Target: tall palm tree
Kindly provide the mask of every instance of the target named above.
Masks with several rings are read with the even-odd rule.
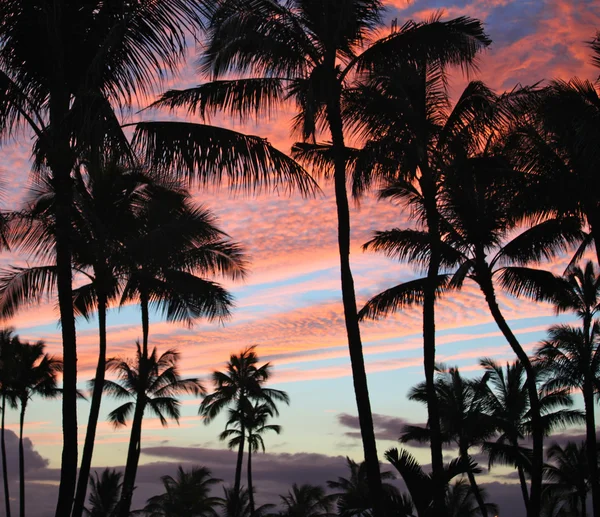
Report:
[[[329,517],[333,515],[331,511],[331,503],[330,499],[326,497],[324,489],[319,486],[307,484],[299,485],[295,483],[285,496],[280,496],[283,507],[281,515],[287,517]]]
[[[594,517],[600,516],[600,492],[597,456],[597,446],[595,412],[595,397],[600,389],[600,322],[595,318],[600,310],[600,278],[592,262],[587,262],[585,268],[574,267],[568,271],[562,286],[557,292],[555,302],[558,311],[563,312],[569,310],[575,312],[581,320],[582,326],[578,328],[570,325],[557,325],[550,327],[548,339],[538,348],[537,352],[542,368],[549,373],[545,386],[548,390],[564,389],[571,390],[576,389],[582,391],[585,411],[587,459],[592,496]]]
[[[105,380],[104,392],[119,399],[133,399],[118,407],[109,414],[109,419],[115,427],[127,425],[127,420],[132,417],[131,432],[121,495],[118,510],[117,517],[127,517],[130,509],[141,448],[142,426],[144,415],[147,411],[157,416],[163,426],[167,426],[167,417],[179,422],[179,403],[175,396],[185,393],[200,395],[205,390],[197,379],[181,379],[177,367],[179,353],[174,350],[168,350],[159,356],[155,347],[150,354],[145,354],[138,341],[136,357],[132,360],[111,360],[107,366],[107,371],[117,374],[118,381]]]
[[[533,432],[531,401],[524,368],[519,361],[506,364],[505,368],[491,359],[485,358],[479,362],[486,372],[490,388],[485,395],[485,408],[499,434],[495,441],[484,442],[483,449],[489,456],[489,468],[496,463],[508,464],[517,468],[525,508],[530,507],[531,496],[527,486],[526,475],[531,472],[532,455],[530,450],[522,445],[523,440]],[[563,389],[551,392],[541,391],[539,395],[543,434],[548,435],[555,429],[583,421],[583,415],[578,410],[562,409],[572,405],[572,400],[567,391]]]
[[[289,405],[289,397],[285,392],[264,386],[271,374],[272,367],[270,362],[258,367],[259,359],[255,351],[256,346],[251,346],[236,354],[231,355],[224,372],[213,371],[212,376],[214,391],[205,397],[199,408],[199,414],[203,416],[205,424],[209,424],[213,419],[225,409],[229,407],[239,415],[243,415],[244,410],[251,402],[264,404],[274,415],[278,415],[276,403],[281,401]],[[238,454],[237,458],[234,487],[234,492],[240,492],[242,463],[245,443],[248,430],[244,419],[240,417]]]
[[[310,1],[226,0],[220,3],[213,14],[209,30],[210,40],[203,58],[204,71],[212,76],[213,82],[189,90],[168,92],[158,104],[173,107],[184,106],[205,116],[216,109],[225,109],[243,117],[264,114],[289,97],[296,102],[298,113],[294,125],[305,141],[315,141],[321,128],[326,139],[331,141],[332,173],[336,203],[343,307],[364,452],[373,492],[379,494],[381,490],[377,455],[357,312],[354,284],[349,261],[350,245],[350,220],[346,183],[348,156],[345,140],[347,136],[342,106],[343,93],[352,83],[354,73],[369,69],[377,63],[413,58],[418,54],[425,54],[440,63],[459,63],[467,67],[479,49],[489,42],[478,21],[462,18],[443,23],[437,19],[428,24],[411,22],[364,50],[365,44],[380,27],[382,4],[379,0]],[[251,77],[237,80],[221,80],[229,71]],[[382,515],[377,497],[377,515]]]
[[[62,362],[44,352],[45,344],[40,341],[34,344],[21,343],[16,347],[15,352],[13,387],[15,394],[20,406],[19,431],[19,468],[20,490],[20,517],[25,517],[25,473],[23,439],[25,415],[28,403],[32,397],[37,396],[48,398],[56,398],[61,391],[57,388],[57,374],[62,371]]]
[[[168,0],[163,2],[91,1],[83,4],[69,0],[8,0],[0,5],[0,132],[4,137],[26,126],[34,136],[35,169],[48,168],[56,190],[57,204],[56,262],[58,295],[65,362],[63,404],[63,452],[60,484],[56,515],[62,517],[70,515],[76,481],[77,457],[76,364],[76,338],[72,299],[70,242],[72,194],[70,173],[79,159],[85,155],[93,161],[108,148],[123,157],[133,154],[116,112],[127,112],[136,97],[150,95],[175,70],[185,57],[188,35],[201,27],[213,3],[201,0]],[[179,137],[180,150],[166,153],[156,149],[156,135],[166,124],[139,125],[136,145],[163,161],[185,163],[180,169],[206,183],[222,183],[227,179],[244,188],[252,190],[266,184],[292,185],[306,192],[314,187],[304,170],[273,148],[263,139],[204,125],[188,125],[168,126],[167,131],[171,139]],[[27,38],[32,32],[40,36],[34,39]]]
[[[90,488],[89,503],[91,508],[84,508],[83,514],[87,517],[114,517],[120,497],[122,482],[121,484],[122,473],[112,469],[107,468],[102,471],[101,477],[96,470],[94,476],[90,476],[89,482]]]
[[[435,384],[438,397],[440,413],[440,423],[443,439],[447,442],[453,442],[458,448],[459,456],[467,466],[472,465],[468,449],[478,445],[495,434],[496,430],[490,419],[484,410],[484,396],[487,390],[487,377],[470,380],[463,378],[456,367],[448,369],[441,367],[438,372]],[[404,443],[411,441],[428,441],[430,437],[429,429],[416,426],[405,426],[400,441]],[[480,515],[487,517],[487,507],[477,483],[472,469],[467,468],[466,472],[470,486],[471,495],[475,498],[479,508]],[[427,394],[425,384],[421,383],[410,390],[407,398],[427,404]]]
[[[281,434],[281,426],[274,424],[267,424],[268,420],[274,416],[272,407],[267,404],[258,402],[253,403],[248,400],[241,410],[232,408],[229,411],[229,419],[226,425],[226,429],[219,435],[219,440],[225,440],[229,439],[228,446],[230,449],[239,448],[241,440],[246,440],[248,444],[247,475],[248,483],[248,491],[251,514],[253,514],[255,509],[253,492],[254,488],[252,478],[252,454],[259,451],[261,448],[264,453],[266,450],[262,435],[268,431],[272,431],[278,434]],[[243,428],[245,431],[245,436],[242,432]]]
[[[11,512],[10,497],[5,438],[5,416],[7,408],[7,402],[11,407],[16,408],[17,404],[16,396],[14,390],[14,378],[16,351],[20,347],[20,342],[18,336],[14,335],[12,329],[2,329],[0,332],[0,391],[2,398],[1,404],[2,418],[0,426],[0,443],[2,459],[3,485],[6,517],[11,517]]]
[[[159,495],[151,497],[144,508],[144,514],[150,517],[178,517],[182,516],[197,517],[217,517],[218,513],[216,509],[221,503],[222,499],[210,495],[212,487],[222,481],[212,477],[210,470],[204,467],[194,467],[188,473],[179,465],[176,478],[169,475],[161,477],[165,492]]]
[[[588,461],[586,443],[568,442],[564,448],[555,443],[547,449],[547,457],[550,463],[546,464],[544,472],[548,482],[544,488],[551,496],[563,499],[572,512],[583,517],[587,517],[587,502],[588,494],[592,486]]]

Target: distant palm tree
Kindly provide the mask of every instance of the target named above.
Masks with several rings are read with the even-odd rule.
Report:
[[[585,443],[568,442],[564,448],[556,443],[548,448],[547,455],[549,462],[545,467],[544,471],[547,482],[545,489],[549,497],[558,497],[564,501],[572,513],[583,517],[587,517],[587,500],[592,484],[587,456],[587,449]]]
[[[18,407],[13,385],[15,369],[16,351],[20,345],[19,336],[13,335],[12,329],[2,329],[0,332],[0,391],[2,398],[1,406],[2,416],[0,431],[0,442],[2,458],[3,485],[6,517],[11,517],[10,493],[9,489],[5,437],[5,418],[7,407],[7,403],[14,408]]]
[[[159,356],[156,347],[149,355],[145,355],[138,341],[136,357],[131,361],[112,359],[107,366],[107,371],[117,374],[118,381],[105,380],[104,389],[106,393],[118,399],[134,399],[118,407],[109,414],[109,419],[115,427],[127,425],[128,418],[132,416],[130,438],[123,483],[117,517],[127,517],[130,509],[141,448],[142,425],[145,412],[148,411],[158,417],[162,425],[166,427],[168,418],[179,421],[180,410],[177,395],[187,393],[198,396],[205,390],[197,379],[181,379],[177,366],[180,354],[174,350],[168,350]]]
[[[176,478],[168,475],[160,477],[166,492],[160,495],[154,496],[149,499],[143,511],[148,517],[180,517],[184,516],[195,517],[217,517],[218,513],[216,509],[221,503],[222,499],[210,495],[212,487],[222,481],[211,476],[211,471],[204,467],[194,467],[188,473],[179,465]]]
[[[469,455],[469,448],[478,445],[495,434],[496,429],[485,411],[486,377],[472,380],[463,378],[456,367],[447,369],[439,366],[435,384],[438,397],[441,429],[444,441],[455,444],[458,448],[460,457],[466,465],[471,465],[471,459]],[[429,441],[430,437],[429,429],[417,426],[405,426],[399,441],[405,443],[411,441]],[[479,507],[480,516],[487,517],[487,506],[484,501],[472,470],[468,467],[466,471],[470,485],[470,495],[474,497]],[[425,384],[421,383],[409,390],[408,399],[427,404],[427,394]],[[463,488],[458,488],[457,495]]]
[[[480,362],[486,373],[490,386],[485,395],[485,408],[499,434],[495,441],[484,442],[483,449],[488,454],[490,468],[496,463],[506,464],[517,467],[524,504],[527,509],[530,497],[525,476],[531,472],[531,450],[523,446],[522,441],[532,433],[532,414],[528,387],[523,366],[519,362],[507,363],[504,369],[501,365],[489,358],[484,358]],[[543,433],[547,436],[555,429],[584,421],[584,416],[580,411],[560,408],[571,406],[573,402],[567,390],[562,389],[551,392],[541,391],[539,395]]]
[[[248,446],[247,475],[248,483],[248,493],[250,501],[251,512],[254,513],[254,505],[252,469],[252,454],[262,449],[263,453],[266,450],[262,435],[268,431],[272,431],[278,434],[281,434],[281,426],[267,423],[274,415],[272,407],[264,403],[257,402],[253,403],[249,399],[241,410],[232,408],[229,411],[229,419],[226,425],[226,429],[219,435],[219,440],[225,440],[229,439],[228,446],[230,449],[239,448],[241,440],[246,439]],[[246,436],[241,432],[245,428]]]
[[[272,511],[276,505],[270,504],[265,504],[255,508],[254,513],[251,512],[250,503],[250,498],[247,489],[242,487],[238,492],[231,488],[224,487],[224,497],[222,501],[222,517],[275,517],[277,514]]]
[[[486,496],[485,489],[478,487],[479,496],[476,496],[470,483],[460,478],[448,487],[447,503],[450,513],[450,517],[472,517],[486,515],[495,515],[498,511],[498,507],[496,504],[485,502],[482,509],[479,499],[484,500]]]
[[[586,263],[585,268],[573,267],[566,273],[562,287],[555,295],[555,306],[559,312],[572,311],[578,315],[582,323],[581,328],[568,325],[554,325],[548,330],[549,338],[541,344],[537,351],[541,367],[549,373],[544,387],[550,391],[561,389],[571,390],[576,389],[582,392],[585,407],[586,427],[587,462],[589,470],[594,516],[600,515],[600,478],[598,473],[595,410],[595,398],[600,390],[600,321],[594,318],[600,313],[600,277],[591,261]]]
[[[20,406],[19,433],[19,468],[20,490],[20,516],[25,517],[25,475],[23,434],[26,410],[29,400],[35,396],[40,396],[46,398],[56,398],[61,391],[57,387],[57,374],[62,371],[62,361],[44,353],[45,344],[40,341],[34,344],[20,343],[15,347],[15,353],[13,385],[14,394]]]
[[[374,515],[374,505],[373,496],[368,482],[367,467],[365,462],[358,463],[347,457],[346,461],[349,472],[349,477],[340,477],[336,480],[331,480],[327,481],[328,487],[334,491],[328,497],[336,501],[338,514],[343,517],[360,516],[369,517]],[[384,498],[381,502],[385,508],[387,500],[392,499],[398,495],[396,487],[391,484],[383,482],[382,486]],[[388,471],[381,472],[382,481],[386,481],[395,479],[394,475]]]
[[[226,408],[230,408],[239,415],[243,415],[244,410],[251,402],[264,404],[275,415],[279,415],[275,402],[281,402],[289,404],[289,398],[287,394],[280,390],[264,387],[270,376],[272,367],[270,362],[258,367],[259,359],[255,351],[255,345],[245,349],[237,355],[233,353],[226,365],[226,372],[213,371],[212,376],[214,391],[204,397],[199,409],[199,414],[203,416],[205,424],[209,424],[212,420]],[[247,431],[244,419],[240,419],[238,453],[235,476],[234,491],[240,490],[244,445],[246,441]]]
[[[294,483],[286,496],[280,496],[283,505],[283,509],[281,513],[281,517],[330,517],[334,515],[331,511],[331,500],[327,497],[323,488],[319,486],[307,484],[299,485]]]
[[[86,517],[115,517],[117,508],[119,501],[122,485],[121,481],[122,473],[112,469],[106,468],[99,477],[97,470],[89,479],[90,491],[89,500],[90,508],[84,508],[83,512]]]
[[[299,109],[293,125],[305,141],[315,142],[321,131],[332,144],[329,148],[332,167],[323,173],[333,178],[337,212],[342,294],[347,336],[364,452],[373,494],[381,493],[377,454],[357,312],[354,284],[350,264],[350,221],[347,189],[348,151],[345,141],[348,127],[352,123],[343,110],[344,93],[353,87],[354,74],[372,69],[376,64],[389,63],[424,55],[439,63],[455,63],[467,67],[480,49],[489,43],[478,21],[462,18],[443,23],[436,18],[429,23],[410,22],[365,49],[365,42],[374,37],[381,24],[382,4],[381,0],[345,0],[279,1],[227,0],[218,4],[210,24],[210,40],[203,58],[203,70],[216,81],[189,90],[167,92],[160,104],[172,107],[183,106],[203,116],[221,108],[243,117],[268,112],[286,99],[293,99]],[[239,80],[222,79],[230,71],[244,76]],[[382,514],[377,495],[375,501],[377,517]],[[444,502],[440,499],[440,512]]]

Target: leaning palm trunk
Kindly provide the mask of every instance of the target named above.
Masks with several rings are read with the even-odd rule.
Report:
[[[0,439],[1,443],[3,477],[4,491],[5,505],[6,517],[11,517],[11,510],[9,490],[8,480],[7,465],[7,461],[5,439],[5,424],[6,402],[6,394],[7,393],[3,392],[2,399],[2,417],[0,433],[1,433]]]
[[[249,445],[248,454],[247,471],[248,485],[248,489],[250,508],[250,517],[254,517],[255,506],[254,499],[253,487],[252,474],[252,447],[253,446]]]
[[[424,291],[423,300],[423,347],[425,380],[427,397],[428,423],[430,434],[430,447],[432,460],[433,500],[433,516],[438,517],[447,515],[445,496],[446,481],[444,477],[444,468],[442,442],[437,395],[435,384],[435,303],[441,255],[439,243],[439,217],[435,203],[435,195],[433,185],[423,185],[424,197],[432,206],[426,206],[426,216],[431,249],[427,275],[427,284]],[[431,178],[426,177],[424,171],[422,183]],[[432,190],[431,195],[426,195],[424,190]]]
[[[27,400],[23,399],[21,402],[21,406],[19,428],[19,468],[20,494],[20,517],[25,517],[25,477],[24,454],[23,440],[24,422]]]
[[[331,70],[330,93],[327,105],[327,117],[332,138],[332,147],[334,155],[334,183],[338,224],[338,242],[340,258],[341,284],[345,321],[356,401],[364,453],[368,481],[374,517],[383,516],[382,499],[383,493],[368,388],[359,325],[354,284],[350,264],[350,219],[348,198],[346,188],[346,159],[340,103],[340,86],[335,76],[335,56],[332,56]]]
[[[479,507],[482,517],[488,517],[488,512],[479,487],[476,481],[473,471],[470,466],[470,457],[467,450],[462,446],[460,452],[461,458],[464,463],[467,475],[471,488],[473,494]]]
[[[536,375],[530,360],[504,318],[501,312],[497,302],[491,276],[486,266],[479,266],[477,273],[477,280],[482,291],[494,320],[523,366],[526,373],[526,381],[530,404],[533,451],[531,471],[531,486],[527,511],[528,517],[538,517],[540,513],[541,501],[543,458],[543,443],[544,435],[538,391],[537,390]]]
[[[600,517],[600,483],[598,477],[598,454],[594,410],[595,412],[594,390],[593,385],[588,381],[584,383],[583,391],[586,420],[586,449],[592,497],[592,505],[594,517]],[[585,504],[584,497],[581,501]]]
[[[129,517],[135,483],[141,448],[141,441],[142,423],[144,411],[144,405],[143,394],[139,394],[136,400],[136,405],[132,425],[129,444],[126,466],[122,486],[121,497],[118,508],[117,517]]]
[[[73,509],[72,517],[81,517],[82,515],[87,492],[88,482],[100,409],[105,377],[106,363],[106,311],[107,306],[106,297],[101,291],[101,286],[98,293],[99,348],[99,354],[92,396],[89,416],[77,487]]]

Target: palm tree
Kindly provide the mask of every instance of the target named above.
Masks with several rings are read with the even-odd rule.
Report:
[[[57,374],[62,371],[62,361],[44,353],[45,344],[40,341],[34,344],[20,343],[16,346],[14,351],[16,355],[14,363],[13,382],[14,395],[20,405],[19,434],[19,468],[20,490],[20,516],[25,517],[25,473],[23,439],[25,415],[29,400],[35,396],[41,396],[47,398],[57,397],[61,390],[57,389]]]
[[[558,389],[580,390],[583,395],[585,412],[587,457],[592,495],[594,517],[600,516],[600,493],[597,457],[597,447],[594,397],[600,389],[600,321],[594,319],[600,310],[600,277],[597,273],[592,262],[587,262],[585,268],[573,267],[567,273],[561,289],[555,294],[555,304],[559,312],[570,310],[576,313],[582,321],[582,328],[566,325],[555,325],[548,330],[549,338],[538,348],[537,353],[541,366],[549,374],[544,388],[551,391]]]
[[[413,505],[419,517],[426,517],[430,515],[434,505],[432,490],[433,484],[432,475],[425,473],[418,461],[406,450],[394,448],[386,451],[385,457],[394,467],[398,471],[405,483]],[[449,487],[450,481],[456,477],[465,473],[470,470],[476,473],[481,472],[471,460],[467,463],[461,458],[457,458],[444,466],[443,476],[444,484],[445,505],[450,515],[463,515],[464,504],[468,503],[472,507],[472,499],[463,493],[464,489],[460,485],[457,490]],[[486,511],[496,512],[496,506],[486,502]],[[474,510],[474,515],[478,514],[481,510],[478,503]],[[470,486],[466,486],[467,491],[470,491]],[[483,491],[480,496],[484,497]]]
[[[258,363],[259,359],[255,352],[255,345],[245,349],[237,355],[232,354],[226,365],[226,372],[213,371],[212,376],[214,392],[204,397],[199,409],[199,414],[203,416],[205,424],[209,424],[213,419],[225,409],[229,407],[241,415],[250,402],[260,403],[265,405],[274,415],[279,415],[275,402],[283,402],[289,405],[289,396],[281,390],[263,387],[271,375],[271,363],[266,363],[259,367]],[[244,448],[247,432],[244,419],[240,419],[239,436],[239,444],[234,487],[234,492],[240,492],[241,475]]]
[[[229,411],[229,419],[226,425],[226,429],[219,435],[219,440],[225,440],[229,439],[228,446],[230,449],[239,448],[241,440],[246,440],[248,444],[247,477],[248,479],[248,491],[251,514],[254,514],[254,489],[252,479],[252,454],[260,450],[266,451],[264,442],[262,435],[268,431],[272,431],[278,434],[281,434],[281,426],[267,423],[268,420],[274,416],[273,410],[271,406],[267,404],[258,402],[253,403],[248,399],[245,404],[240,410],[232,407]],[[243,434],[242,429],[244,429],[246,434]]]
[[[368,478],[366,462],[358,463],[347,457],[346,460],[350,475],[349,477],[340,477],[335,481],[331,480],[327,481],[328,487],[336,492],[327,497],[337,501],[337,509],[339,515],[348,517],[353,516],[370,516],[374,514],[375,508],[375,504]],[[384,505],[398,495],[396,487],[388,483],[382,483],[384,500],[380,502]],[[381,480],[385,481],[394,479],[394,475],[391,472],[387,471],[381,473]]]
[[[3,136],[18,134],[17,129],[27,127],[34,136],[35,169],[48,168],[56,190],[56,255],[57,283],[65,365],[63,403],[63,452],[60,484],[56,515],[62,517],[70,515],[76,481],[77,456],[76,365],[76,341],[71,286],[71,211],[72,201],[71,172],[82,155],[94,161],[108,149],[121,156],[132,156],[131,148],[115,111],[127,112],[135,97],[152,94],[168,75],[174,72],[185,57],[188,35],[202,25],[213,3],[201,0],[167,0],[163,2],[91,2],[83,6],[78,2],[35,0],[8,0],[0,5],[0,132]],[[205,183],[220,183],[229,179],[238,186],[252,190],[264,185],[280,184],[297,187],[305,193],[315,188],[304,170],[272,147],[263,139],[204,125],[173,124],[166,129],[171,140],[179,138],[180,150],[164,152],[156,148],[156,135],[166,125],[145,123],[139,126],[135,145],[159,160],[167,161],[176,169],[176,160],[186,165],[180,168]],[[27,38],[32,33],[39,34],[38,39]]]
[[[19,337],[12,334],[12,329],[2,329],[0,332],[0,390],[2,398],[2,417],[0,431],[0,442],[2,459],[3,482],[6,517],[11,517],[10,494],[9,490],[5,438],[5,418],[7,407],[7,402],[14,408],[18,407],[13,385],[15,367],[16,351],[20,345]]]
[[[489,456],[489,465],[490,469],[495,463],[509,464],[517,468],[525,507],[528,508],[531,496],[527,487],[526,474],[531,472],[532,452],[521,444],[524,438],[532,433],[533,426],[532,419],[531,401],[523,367],[520,362],[507,363],[505,368],[489,358],[484,358],[480,362],[487,375],[488,382],[491,386],[485,395],[485,409],[500,435],[493,441],[484,442],[483,449]],[[541,391],[539,395],[543,434],[548,435],[555,429],[583,421],[583,416],[580,411],[559,408],[572,405],[572,400],[565,389],[552,392]]]
[[[286,99],[293,98],[299,110],[294,125],[305,141],[315,141],[320,127],[331,141],[330,152],[337,212],[342,294],[347,336],[364,451],[373,492],[377,495],[382,491],[358,319],[353,279],[349,262],[350,244],[350,221],[346,182],[348,158],[342,103],[344,91],[351,86],[354,72],[367,70],[379,63],[412,58],[425,54],[440,63],[459,63],[467,67],[479,49],[489,42],[478,21],[461,18],[444,23],[434,20],[430,23],[409,23],[363,51],[365,42],[380,28],[382,4],[379,0],[309,1],[226,0],[220,3],[213,14],[209,30],[210,40],[203,58],[204,71],[212,76],[213,82],[189,90],[168,92],[158,104],[171,107],[184,106],[205,116],[216,109],[225,109],[244,117],[269,111]],[[236,80],[219,80],[228,71],[252,77]],[[382,513],[376,496],[377,516]]]
[[[587,516],[587,498],[592,485],[587,454],[587,448],[585,443],[568,442],[564,448],[555,443],[547,449],[547,458],[551,463],[546,464],[544,472],[548,482],[544,488],[551,497],[559,497],[564,500],[569,509],[576,515]]]
[[[141,448],[142,425],[145,412],[148,411],[158,417],[163,426],[167,426],[167,417],[179,422],[179,403],[175,396],[184,393],[199,395],[205,390],[197,379],[181,379],[177,367],[180,353],[171,349],[159,356],[155,347],[150,354],[144,354],[140,342],[136,343],[137,351],[134,360],[110,360],[107,366],[107,371],[116,373],[119,382],[107,380],[104,384],[105,392],[119,399],[134,399],[118,407],[109,414],[109,419],[115,427],[125,426],[129,417],[133,414],[130,439],[122,489],[118,512],[118,517],[127,517],[130,509]]]
[[[283,505],[283,509],[281,515],[287,517],[329,517],[333,515],[331,512],[331,503],[330,499],[326,497],[324,489],[319,486],[307,484],[299,485],[294,483],[286,496],[280,496]]]
[[[204,467],[195,467],[188,473],[179,465],[176,478],[169,475],[160,477],[165,490],[163,494],[151,497],[148,501],[143,511],[149,517],[178,517],[182,516],[197,517],[218,517],[216,507],[221,504],[221,499],[210,495],[211,488],[222,481],[212,477],[210,470]]]
[[[459,479],[449,486],[448,490],[447,499],[451,517],[472,517],[498,513],[498,508],[496,504],[484,502],[484,508],[482,508],[479,499],[485,499],[485,489],[478,488],[479,493],[478,497],[475,493],[472,486],[465,480]]]
[[[87,517],[115,517],[116,511],[120,496],[122,485],[121,481],[122,477],[122,473],[112,469],[106,468],[99,477],[97,470],[94,474],[96,477],[90,476],[89,483],[91,492],[89,498],[90,508],[84,508],[83,514]]]
[[[440,423],[443,440],[447,442],[454,442],[458,448],[459,456],[467,467],[471,463],[469,448],[478,445],[495,434],[496,430],[488,416],[484,411],[484,396],[487,390],[487,377],[470,380],[464,379],[456,367],[447,369],[440,366],[435,384],[439,403]],[[429,429],[416,426],[405,426],[400,441],[404,443],[411,441],[429,441],[430,437]],[[470,486],[470,496],[474,497],[478,505],[481,516],[487,517],[487,507],[484,501],[472,470],[467,468],[466,472]],[[428,399],[425,384],[421,383],[410,390],[407,398],[426,404]],[[456,496],[462,492],[462,488],[457,488]]]
[[[274,517],[278,514],[274,514],[270,511],[274,508],[274,504],[264,504],[255,509],[253,514],[251,513],[250,504],[250,499],[248,491],[242,487],[238,492],[231,488],[224,487],[224,497],[221,504],[223,508],[222,513],[222,517]]]

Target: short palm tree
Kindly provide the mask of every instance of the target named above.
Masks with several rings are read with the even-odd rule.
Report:
[[[122,485],[121,481],[122,477],[122,473],[112,469],[106,468],[99,477],[97,470],[89,480],[90,489],[89,502],[89,508],[84,508],[83,514],[87,517],[115,517],[117,506],[119,502]]]
[[[258,402],[252,403],[249,399],[241,410],[235,408],[229,409],[229,419],[227,423],[226,428],[219,436],[220,441],[229,439],[228,446],[230,449],[239,448],[241,440],[245,439],[248,444],[247,477],[248,481],[248,493],[250,501],[251,512],[254,513],[254,490],[252,474],[252,454],[261,450],[265,453],[266,449],[262,435],[268,431],[272,431],[277,434],[281,434],[281,426],[274,424],[267,424],[268,420],[274,416],[273,410],[271,406],[267,404]],[[246,434],[242,433],[243,428]]]
[[[545,489],[548,497],[558,497],[564,501],[571,512],[575,515],[587,516],[587,500],[592,484],[587,456],[587,449],[585,443],[568,442],[564,448],[556,443],[550,446],[547,451],[547,456],[549,463],[545,465],[544,471],[547,482]]]
[[[594,516],[600,515],[600,478],[598,473],[595,410],[595,398],[600,389],[600,322],[595,318],[600,311],[600,277],[592,262],[587,262],[585,268],[573,267],[566,273],[562,287],[555,295],[555,304],[559,312],[572,311],[578,315],[582,323],[581,328],[568,325],[555,325],[548,330],[549,336],[537,350],[540,366],[549,374],[544,387],[551,391],[558,389],[579,390],[583,394],[586,422],[587,463],[589,470]]]
[[[506,364],[505,368],[491,359],[486,358],[479,361],[487,375],[487,379],[490,386],[485,395],[485,409],[499,434],[494,441],[486,441],[483,445],[484,451],[488,453],[490,469],[496,463],[506,464],[517,467],[524,504],[527,509],[530,498],[526,475],[531,472],[531,450],[522,445],[523,440],[532,433],[532,413],[528,387],[523,366],[518,362]],[[573,405],[567,390],[562,389],[551,392],[541,391],[539,395],[543,433],[547,436],[555,429],[582,422],[585,418],[580,411],[563,408]]]
[[[498,508],[496,504],[485,502],[482,510],[480,499],[485,500],[485,489],[478,488],[479,496],[475,496],[471,484],[465,480],[459,479],[450,485],[448,489],[447,502],[451,517],[479,517],[483,515],[494,515],[498,513]]]
[[[104,384],[104,392],[118,399],[134,399],[120,406],[109,414],[109,419],[115,427],[127,425],[127,420],[131,417],[131,432],[123,483],[117,517],[127,517],[130,509],[141,448],[142,426],[145,413],[149,412],[157,417],[163,426],[167,425],[169,418],[178,422],[180,413],[177,395],[187,393],[198,396],[205,390],[197,379],[181,379],[177,366],[180,354],[174,350],[168,350],[159,356],[156,348],[149,354],[144,354],[139,341],[136,345],[137,351],[134,360],[110,360],[106,370],[117,375],[117,381],[106,380]]]
[[[255,508],[252,514],[250,504],[250,499],[248,491],[243,487],[237,492],[232,488],[224,487],[224,497],[222,500],[222,517],[274,517],[278,514],[271,512],[274,508],[274,504],[265,504]]]
[[[489,42],[477,20],[461,18],[444,23],[436,19],[429,23],[410,22],[372,45],[365,45],[381,26],[382,1],[378,0],[338,0],[284,1],[227,0],[219,3],[212,17],[209,29],[209,43],[202,59],[205,71],[214,78],[213,82],[189,90],[168,92],[159,104],[172,107],[183,106],[203,116],[222,108],[243,117],[267,112],[287,99],[295,100],[298,110],[294,124],[304,141],[315,142],[321,132],[330,142],[331,170],[336,200],[343,308],[364,452],[373,493],[381,493],[381,483],[357,312],[354,283],[350,266],[350,221],[347,189],[348,157],[346,146],[348,119],[344,117],[343,102],[344,92],[352,87],[355,74],[372,68],[377,64],[413,59],[417,55],[425,55],[440,63],[456,63],[467,67],[478,51]],[[222,80],[230,72],[243,75],[241,80]],[[380,516],[383,510],[379,506],[379,497],[375,497],[376,515]],[[440,512],[444,503],[440,500]]]
[[[349,471],[349,477],[340,477],[336,480],[331,480],[327,481],[327,485],[333,492],[328,497],[336,502],[338,515],[346,517],[357,516],[371,517],[374,513],[374,504],[373,497],[368,480],[366,462],[358,463],[347,457],[346,460]],[[398,496],[398,492],[395,486],[384,482],[382,485],[384,498],[381,502],[386,507],[386,502]],[[394,479],[394,475],[388,471],[381,472],[382,481],[386,481]]]
[[[280,496],[282,502],[283,508],[281,512],[282,517],[329,517],[333,515],[331,512],[331,499],[326,497],[325,490],[319,486],[307,484],[299,485],[295,483],[285,496]]]
[[[194,467],[188,473],[179,465],[176,478],[169,475],[160,477],[166,492],[149,499],[143,511],[148,517],[178,517],[182,516],[197,517],[217,517],[218,513],[216,509],[221,503],[222,499],[210,495],[212,487],[222,481],[212,477],[210,470],[204,467]]]
[[[495,434],[496,430],[490,419],[484,410],[484,397],[487,390],[487,377],[471,380],[463,378],[457,368],[447,368],[440,367],[437,374],[435,383],[439,404],[440,423],[443,440],[449,443],[454,443],[458,448],[459,456],[467,466],[472,464],[469,454],[469,448],[478,445]],[[405,426],[400,441],[404,443],[412,441],[428,441],[430,437],[429,429],[416,426]],[[484,501],[472,470],[468,467],[466,472],[470,486],[470,495],[475,498],[479,508],[480,515],[487,517],[487,507]],[[408,399],[427,404],[427,394],[424,382],[410,389]]]
[[[47,398],[54,398],[58,396],[61,390],[57,389],[57,374],[62,371],[62,362],[44,352],[45,345],[41,341],[34,344],[21,343],[16,347],[15,354],[13,386],[15,396],[20,406],[19,431],[19,468],[20,490],[20,516],[25,517],[25,473],[23,439],[23,434],[26,410],[29,400],[35,396],[39,396]]]
[[[289,397],[285,392],[264,386],[271,374],[272,365],[268,363],[258,366],[259,359],[255,351],[255,345],[245,349],[237,355],[231,355],[224,372],[213,371],[212,376],[214,391],[205,397],[199,408],[199,414],[203,416],[205,424],[209,423],[226,408],[230,408],[239,415],[243,415],[244,410],[250,403],[258,403],[262,404],[271,411],[273,415],[278,415],[276,403],[281,402],[289,404]],[[235,475],[234,492],[240,491],[243,456],[247,433],[245,420],[240,418],[238,452]]]

